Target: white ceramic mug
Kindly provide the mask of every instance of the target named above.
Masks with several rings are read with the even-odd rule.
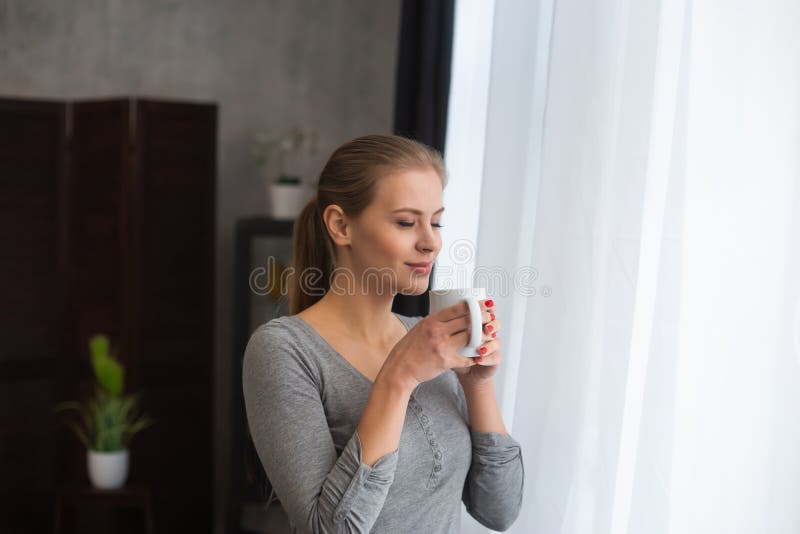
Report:
[[[467,302],[469,309],[471,322],[469,331],[470,333],[468,344],[458,351],[460,355],[467,357],[477,357],[477,349],[482,343],[483,330],[482,315],[479,301],[486,299],[486,292],[485,288],[457,288],[453,289],[433,290],[429,291],[430,305],[430,313],[432,314],[463,301]]]

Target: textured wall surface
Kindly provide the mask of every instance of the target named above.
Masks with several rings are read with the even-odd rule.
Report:
[[[263,213],[266,205],[265,188],[251,152],[256,133],[275,134],[296,126],[315,128],[319,133],[319,152],[309,159],[295,162],[294,170],[314,180],[330,151],[343,141],[367,132],[390,132],[400,8],[400,0],[251,0],[174,0],[170,1],[72,0],[63,3],[44,0],[0,0],[0,95],[51,98],[86,98],[132,95],[218,102],[220,106],[219,140],[216,315],[216,414],[215,471],[217,507],[227,489],[222,481],[228,466],[227,451],[230,388],[233,225],[236,218]]]

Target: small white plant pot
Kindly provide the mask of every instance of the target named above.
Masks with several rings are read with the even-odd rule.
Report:
[[[87,464],[89,477],[92,484],[95,488],[108,490],[121,488],[125,483],[128,475],[129,459],[129,452],[126,448],[120,451],[108,452],[103,452],[87,450]]]
[[[268,203],[269,215],[275,219],[295,219],[312,196],[312,192],[311,188],[301,185],[272,183],[268,185]]]

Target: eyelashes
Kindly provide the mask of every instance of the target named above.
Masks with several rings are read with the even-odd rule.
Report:
[[[411,222],[398,222],[398,226],[399,225],[406,228],[414,226],[415,223]],[[431,225],[434,227],[437,228],[443,228],[444,226],[440,224],[436,223]]]

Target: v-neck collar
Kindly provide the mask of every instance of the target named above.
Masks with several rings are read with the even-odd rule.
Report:
[[[293,319],[301,325],[301,327],[307,330],[339,358],[340,358],[345,365],[364,380],[365,380],[371,385],[375,384],[372,380],[359,370],[346,358],[335,349],[310,323],[298,315],[286,316]],[[392,312],[402,324],[407,332],[410,330],[406,322],[400,318],[399,314]]]

